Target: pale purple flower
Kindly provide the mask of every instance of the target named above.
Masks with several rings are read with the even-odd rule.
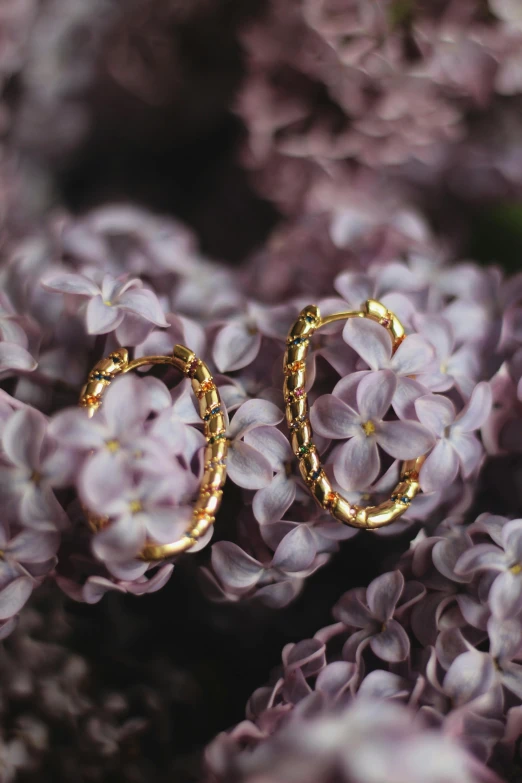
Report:
[[[254,445],[250,445],[247,441],[248,433],[262,426],[266,437],[268,428],[276,426],[282,421],[284,414],[274,403],[261,399],[255,399],[244,402],[236,411],[229,427],[228,434],[230,441],[227,472],[233,482],[246,489],[259,489],[267,486],[272,482],[274,471],[274,455],[267,457],[256,447],[261,444],[254,438]],[[277,454],[277,449],[280,444],[280,439],[276,435],[274,445]]]
[[[404,576],[398,571],[381,575],[372,581],[367,589],[356,588],[347,592],[335,607],[334,616],[347,626],[357,629],[349,638],[342,653],[350,660],[357,660],[364,648],[369,645],[374,653],[383,660],[391,662],[403,661],[408,657],[410,649],[410,641],[404,629],[393,616],[398,602],[404,589]]]
[[[253,499],[252,508],[257,521],[261,524],[281,519],[295,500],[298,480],[293,471],[294,457],[288,439],[281,431],[269,426],[260,426],[252,429],[244,435],[244,443],[255,449],[269,462],[274,474],[270,483],[258,490]]]
[[[218,542],[212,548],[212,566],[215,574],[225,589],[244,596],[255,588],[255,597],[270,606],[283,607],[293,599],[304,578],[314,572],[322,563],[322,559],[318,557],[314,538],[306,525],[301,525],[290,531],[280,542],[271,558],[261,561],[250,555],[233,542]]]
[[[106,274],[99,285],[86,275],[63,272],[47,277],[43,284],[46,289],[81,298],[85,311],[86,327],[89,334],[104,334],[114,331],[121,345],[136,345],[145,339],[154,326],[168,327],[168,323],[155,293],[143,287],[143,282],[139,278],[118,279]]]
[[[4,374],[6,371],[25,372],[31,372],[36,368],[38,363],[31,352],[35,345],[31,346],[29,342],[36,343],[35,338],[39,330],[37,324],[25,317],[18,316],[12,305],[5,294],[2,294],[0,304],[0,373]],[[28,333],[32,332],[33,341],[30,341]]]
[[[311,411],[312,426],[320,434],[329,438],[349,438],[348,442],[339,448],[335,455],[334,464],[335,476],[340,485],[348,489],[362,489],[371,484],[379,474],[380,462],[378,446],[396,459],[412,459],[425,453],[433,446],[434,439],[425,427],[414,421],[383,421],[384,417],[391,403],[397,388],[397,378],[391,370],[381,370],[344,379],[335,388],[333,394],[321,396],[313,405]]]
[[[464,398],[468,399],[472,392],[480,375],[481,366],[479,350],[476,346],[465,344],[456,349],[455,339],[451,325],[443,316],[415,316],[415,324],[418,330],[433,347],[435,354],[431,368],[424,372],[417,375],[417,380],[431,391],[436,392],[446,391],[455,386]]]
[[[142,466],[154,468],[157,460],[163,452],[155,439],[146,437],[145,423],[156,402],[158,382],[153,379],[142,380],[135,375],[128,374],[114,380],[104,395],[103,404],[93,417],[89,418],[86,410],[78,408],[67,409],[55,415],[50,425],[50,432],[58,442],[68,449],[84,455],[89,452],[88,462],[100,463],[99,472],[110,471],[114,462],[121,459]],[[159,395],[163,390],[161,383]]]
[[[137,596],[150,594],[162,589],[169,580],[175,567],[171,564],[165,564],[159,568],[153,576],[148,578],[143,575],[132,581],[118,580],[112,581],[102,576],[89,576],[84,584],[80,586],[73,581],[58,575],[56,579],[58,585],[68,596],[74,600],[91,604],[97,603],[109,592],[128,593]]]
[[[133,204],[117,203],[92,210],[79,220],[67,220],[62,228],[61,239],[65,253],[81,264],[94,265],[115,274],[128,273],[135,274],[159,275],[167,272],[184,273],[192,262],[194,250],[194,239],[188,229],[172,219],[154,215]]]
[[[39,530],[54,530],[65,525],[65,514],[54,494],[53,489],[67,484],[75,467],[75,461],[67,450],[56,449],[56,444],[48,434],[46,417],[28,406],[12,413],[4,426],[2,436],[2,465],[0,465],[0,493],[5,504],[4,511],[8,516],[17,515],[24,525]]]
[[[90,510],[111,518],[110,524],[99,532],[93,540],[93,551],[103,561],[125,562],[137,555],[144,545],[148,537],[160,544],[169,543],[181,537],[190,526],[192,509],[190,505],[186,505],[197,487],[197,482],[192,473],[179,467],[167,477],[145,476],[135,481],[122,462],[116,460],[109,471],[101,462],[91,461],[83,470],[79,480],[80,498]]]
[[[450,484],[454,481],[460,470],[465,478],[469,477],[478,467],[483,451],[482,447],[474,432],[484,424],[491,412],[492,398],[491,388],[487,382],[481,382],[475,388],[468,402],[458,414],[452,402],[444,396],[431,394],[420,397],[415,400],[415,409],[420,422],[433,433],[438,442],[428,456],[420,471],[420,483],[424,492],[432,492]]]
[[[506,619],[519,615],[522,610],[522,520],[518,519],[499,524],[503,519],[494,517],[492,523],[488,524],[486,519],[482,524],[495,543],[479,543],[461,555],[456,565],[456,573],[463,575],[486,571],[498,574],[491,586],[488,601],[494,616],[500,619]]]
[[[343,331],[343,338],[359,355],[372,371],[389,370],[395,374],[397,381],[393,396],[392,404],[399,418],[414,418],[411,412],[411,401],[422,394],[424,387],[414,378],[420,373],[427,371],[433,359],[434,353],[433,349],[425,339],[417,334],[407,335],[394,353],[392,353],[392,341],[389,333],[385,327],[369,319],[357,318],[348,320]]]
[[[256,358],[260,350],[263,336],[284,341],[288,330],[288,325],[297,314],[299,308],[292,303],[273,307],[269,307],[252,302],[245,302],[245,313],[238,316],[234,316],[224,325],[219,329],[214,342],[212,353],[213,359],[219,371],[223,373],[238,370],[251,364]]]

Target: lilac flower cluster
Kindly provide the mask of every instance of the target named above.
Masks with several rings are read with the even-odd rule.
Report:
[[[111,384],[100,412],[91,421],[75,404],[75,396],[95,360],[122,344],[134,350],[136,356],[169,351],[176,342],[188,344],[211,364],[229,417],[229,477],[242,491],[244,506],[231,541],[219,541],[212,548],[211,567],[204,569],[204,583],[215,600],[259,599],[272,606],[284,606],[299,593],[307,576],[324,564],[355,531],[337,524],[314,504],[297,470],[284,424],[281,361],[287,329],[306,300],[304,291],[270,306],[248,295],[248,288],[224,267],[201,258],[189,232],[177,224],[134,208],[114,207],[94,211],[80,220],[63,217],[30,242],[13,242],[3,268],[5,313],[3,333],[4,376],[12,394],[4,392],[2,493],[14,533],[37,530],[65,536],[70,554],[53,572],[63,589],[78,600],[96,601],[108,589],[141,593],[160,588],[172,573],[171,563],[155,571],[136,558],[147,538],[162,544],[177,538],[186,526],[201,473],[202,433],[188,381],[129,375]],[[420,477],[423,492],[394,530],[419,522],[429,526],[458,499],[459,514],[471,504],[484,454],[480,430],[490,450],[503,439],[498,411],[491,417],[492,387],[517,365],[521,305],[520,278],[504,279],[499,270],[464,263],[451,266],[437,259],[434,238],[427,232],[421,242],[401,236],[402,259],[376,261],[363,271],[357,256],[346,256],[344,270],[332,276],[331,296],[318,299],[323,313],[359,308],[367,297],[377,297],[404,322],[408,335],[394,354],[386,327],[364,319],[351,320],[314,337],[308,367],[312,425],[333,484],[352,501],[388,495],[399,475],[400,461],[426,454]],[[353,217],[346,211],[330,218],[331,241],[341,244],[353,233]],[[111,522],[91,538],[75,496],[93,513]],[[30,576],[24,576],[23,593],[4,614],[6,620],[17,612],[29,593]],[[56,565],[43,557],[48,573]]]
[[[382,171],[413,181],[437,181],[442,174],[456,190],[471,198],[478,192],[488,197],[506,193],[510,184],[520,185],[516,100],[521,91],[520,68],[522,45],[519,10],[516,0],[480,2],[476,0],[445,0],[434,4],[387,1],[379,4],[350,0],[307,0],[301,3],[272,0],[262,17],[245,24],[241,37],[246,53],[247,73],[235,107],[250,131],[243,161],[253,171],[258,188],[281,208],[295,214],[307,209],[325,182],[332,178],[345,187],[353,175],[353,166],[374,169],[382,181]],[[497,134],[486,130],[500,125],[507,127],[499,144]],[[507,96],[506,108],[496,105],[496,96]]]
[[[300,475],[285,426],[282,361],[288,329],[304,306],[315,302],[323,314],[360,309],[368,298],[378,299],[399,318],[407,333],[395,351],[386,325],[360,318],[330,324],[312,336],[307,364],[307,393],[315,442],[333,487],[352,503],[370,504],[389,497],[401,474],[401,461],[425,456],[418,478],[422,491],[398,522],[375,536],[402,534],[411,546],[367,586],[340,585],[333,624],[283,650],[281,667],[249,700],[246,720],[207,748],[207,783],[230,780],[246,783],[385,783],[479,783],[519,775],[522,696],[522,519],[506,495],[501,516],[482,514],[481,479],[503,459],[517,461],[522,445],[522,276],[460,258],[457,241],[443,229],[454,217],[433,201],[441,185],[468,198],[500,196],[521,185],[520,120],[522,25],[519,0],[440,0],[430,3],[357,0],[273,0],[239,27],[246,67],[232,108],[244,121],[247,141],[241,165],[284,217],[238,271],[201,255],[197,238],[181,222],[130,203],[102,203],[75,215],[59,201],[66,162],[89,133],[89,122],[117,92],[133,111],[144,105],[159,127],[183,81],[184,48],[172,45],[192,16],[211,18],[212,1],[159,3],[141,0],[125,13],[111,0],[8,1],[0,14],[0,176],[0,387],[0,641],[0,679],[5,732],[0,737],[4,779],[44,773],[55,737],[67,732],[89,780],[105,779],[104,760],[111,759],[123,780],[150,780],[155,771],[119,764],[125,749],[147,731],[146,705],[171,708],[156,692],[147,692],[137,710],[125,694],[88,694],[86,661],[44,630],[48,618],[63,626],[62,612],[34,610],[44,581],[78,603],[93,604],[157,592],[182,571],[174,562],[150,564],[139,559],[145,542],[168,543],[185,532],[202,475],[205,438],[189,380],[171,370],[131,373],[113,381],[93,419],[77,405],[79,391],[96,361],[124,345],[134,357],[168,353],[179,342],[208,362],[226,410],[228,449],[227,502],[211,531],[192,548],[203,591],[211,601],[281,610],[301,595],[306,583],[357,535],[316,505]],[[60,776],[74,776],[75,754],[66,752]]]
[[[522,580],[522,522],[484,513],[467,527],[457,518],[446,519],[429,535],[421,531],[394,571],[380,575],[365,588],[352,588],[340,598],[333,610],[336,623],[318,631],[312,638],[284,647],[281,666],[274,672],[270,684],[255,691],[247,707],[247,721],[215,740],[208,753],[209,766],[219,779],[236,767],[246,776],[284,747],[284,758],[306,750],[307,740],[299,749],[288,743],[288,735],[298,737],[312,736],[330,724],[332,712],[341,727],[341,710],[365,711],[374,699],[386,703],[370,707],[375,713],[390,711],[388,731],[394,723],[393,704],[405,703],[431,726],[466,747],[474,756],[506,772],[508,764],[519,765],[520,700],[522,696],[522,631],[521,610]],[[337,763],[337,754],[347,752],[341,729],[329,749],[327,763]],[[416,769],[416,780],[431,780],[432,769]],[[319,762],[316,780],[328,779]]]

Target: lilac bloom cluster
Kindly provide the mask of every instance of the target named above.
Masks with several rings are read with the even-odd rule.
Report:
[[[376,577],[366,588],[352,588],[340,598],[333,610],[335,623],[318,631],[313,637],[284,647],[281,666],[275,670],[269,684],[256,691],[248,702],[246,722],[216,739],[207,752],[209,764],[219,780],[230,769],[246,770],[284,743],[288,730],[303,736],[319,720],[328,724],[332,710],[339,722],[341,709],[366,710],[369,699],[379,699],[379,709],[390,710],[389,704],[403,703],[414,713],[444,735],[457,741],[479,760],[505,772],[519,764],[520,700],[522,696],[522,601],[522,521],[482,513],[470,526],[453,517],[444,521],[430,535],[420,532],[394,570]],[[334,742],[327,760],[332,763],[336,752],[346,751],[341,736]],[[418,769],[417,780],[430,779],[428,771]]]
[[[315,191],[331,178],[344,184],[353,175],[352,166],[388,172],[401,180],[437,183],[442,174],[456,192],[464,192],[468,198],[504,194],[514,182],[520,187],[520,159],[517,140],[520,124],[516,107],[522,87],[520,75],[522,44],[519,10],[516,0],[465,1],[449,0],[434,4],[402,4],[389,0],[376,6],[359,0],[288,2],[272,1],[261,18],[245,23],[240,39],[247,52],[248,71],[235,106],[250,132],[243,157],[261,191],[285,211],[298,212],[307,207]],[[499,123],[507,128],[501,143],[495,143]]]
[[[472,758],[452,739],[446,738],[396,702],[382,702],[378,697],[367,696],[350,705],[341,700],[333,706],[325,707],[331,693],[337,691],[343,668],[332,663],[318,674],[317,699],[299,704],[298,714],[271,736],[269,723],[258,725],[245,721],[228,734],[218,736],[206,751],[207,773],[204,783],[216,783],[233,780],[243,783],[325,783],[331,780],[347,783],[450,783],[499,783],[499,778],[486,767]],[[310,671],[319,665],[310,656]]]
[[[80,409],[59,410],[73,404],[93,361],[120,345],[132,346],[136,356],[170,351],[176,341],[189,345],[211,365],[229,416],[229,479],[240,488],[245,507],[232,526],[232,538],[216,542],[203,578],[209,595],[218,600],[258,599],[272,606],[284,606],[299,594],[306,578],[324,564],[355,531],[340,526],[314,504],[298,472],[284,423],[281,362],[288,326],[308,299],[305,289],[272,305],[251,296],[247,280],[200,256],[195,242],[185,227],[134,208],[115,206],[75,219],[62,217],[32,241],[12,242],[2,273],[12,321],[33,347],[35,367],[7,373],[6,410],[25,408],[25,415],[52,414],[48,434],[54,448],[49,480],[46,465],[27,468],[30,482],[40,487],[13,511],[15,525],[33,524],[27,515],[51,519],[75,553],[55,571],[57,580],[70,596],[93,603],[108,589],[140,593],[161,587],[173,570],[170,563],[156,573],[136,558],[146,539],[162,543],[175,539],[187,524],[201,472],[202,429],[188,382],[153,378],[125,377],[110,386],[100,412],[90,421]],[[342,209],[322,225],[337,255],[328,294],[317,301],[323,313],[360,308],[366,298],[377,297],[406,325],[406,337],[395,352],[385,326],[360,318],[324,330],[312,340],[308,369],[311,418],[318,446],[334,485],[354,503],[388,496],[399,476],[401,460],[427,455],[420,475],[423,492],[390,533],[418,522],[432,527],[441,511],[463,513],[473,500],[486,447],[494,452],[500,415],[490,409],[500,379],[517,374],[521,288],[519,277],[505,279],[497,268],[481,268],[469,262],[450,265],[437,251],[437,240],[422,223],[397,222],[384,255],[362,270],[362,261],[370,246],[342,255],[354,232],[353,215]],[[88,510],[111,523],[91,538],[74,494]],[[360,225],[357,231],[371,242],[372,226]],[[12,481],[6,480],[4,492],[13,494]]]

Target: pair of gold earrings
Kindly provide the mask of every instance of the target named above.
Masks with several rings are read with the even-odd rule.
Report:
[[[324,470],[313,440],[306,390],[306,359],[313,334],[322,327],[333,322],[353,318],[370,318],[385,327],[391,336],[394,352],[406,336],[402,324],[382,303],[368,299],[361,311],[342,312],[322,317],[317,306],[311,305],[303,309],[289,332],[284,360],[284,399],[292,449],[298,460],[302,477],[318,504],[341,523],[358,528],[373,529],[390,524],[404,513],[419,490],[419,473],[424,456],[402,463],[400,480],[389,499],[378,505],[365,507],[351,503],[334,490]],[[204,425],[205,439],[204,472],[188,529],[180,539],[164,546],[149,542],[139,556],[146,561],[162,560],[190,549],[209,529],[220,506],[225,481],[228,446],[225,416],[220,396],[208,366],[189,349],[176,344],[171,355],[147,356],[130,360],[126,348],[116,350],[96,364],[82,390],[79,404],[88,410],[91,417],[100,406],[105,390],[115,378],[141,366],[164,364],[174,366],[192,381],[192,387],[199,404],[199,413]],[[109,521],[88,515],[92,527],[98,529]]]

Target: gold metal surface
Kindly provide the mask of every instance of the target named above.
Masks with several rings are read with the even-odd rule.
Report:
[[[181,345],[175,345],[171,355],[146,356],[130,360],[127,349],[122,348],[114,351],[107,357],[100,360],[91,371],[80,395],[79,405],[87,410],[91,418],[101,406],[104,392],[115,378],[137,368],[150,365],[165,364],[174,366],[192,381],[192,387],[198,401],[198,409],[204,425],[204,433],[207,442],[204,457],[205,470],[193,511],[191,522],[185,534],[178,540],[168,544],[158,544],[152,541],[147,542],[139,557],[146,561],[159,561],[181,553],[193,547],[212,525],[221,502],[222,492],[226,477],[226,463],[228,448],[225,418],[220,396],[207,365],[189,349]],[[87,510],[88,523],[97,532],[110,523],[110,519],[92,514]]]
[[[321,461],[313,440],[306,390],[306,370],[304,364],[313,335],[318,329],[334,322],[354,318],[369,318],[383,325],[389,331],[394,352],[405,337],[404,328],[396,316],[377,300],[367,300],[362,310],[342,312],[321,317],[318,306],[312,305],[305,307],[291,328],[287,339],[284,363],[284,394],[286,409],[286,418],[289,429],[292,448],[298,459],[301,474],[310,491],[320,505],[342,523],[356,528],[373,529],[389,525],[402,515],[420,490],[419,472],[424,460],[424,456],[403,463],[399,482],[393,491],[390,498],[378,505],[366,507],[351,503],[334,490],[329,479],[323,469]]]

